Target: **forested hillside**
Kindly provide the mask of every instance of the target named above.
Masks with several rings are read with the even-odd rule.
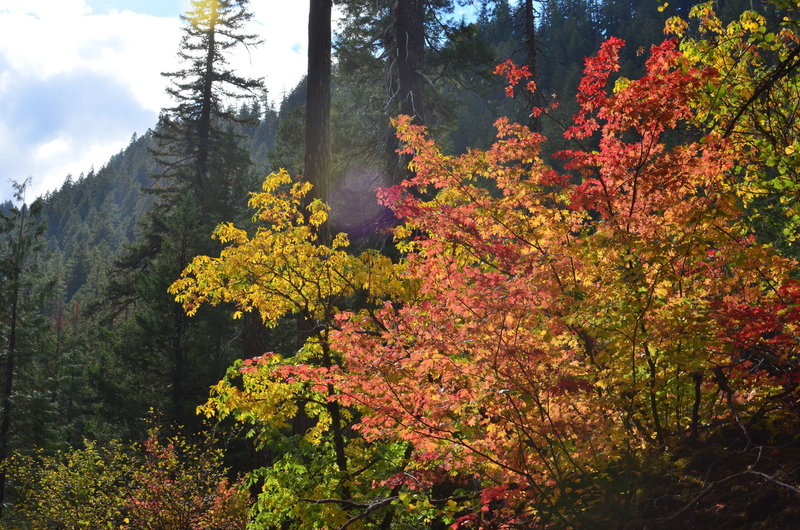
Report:
[[[19,182],[15,200],[0,206],[0,319],[2,403],[0,415],[0,524],[5,528],[649,528],[788,528],[800,525],[800,364],[800,292],[797,241],[800,236],[800,3],[793,0],[729,1],[484,0],[459,17],[457,0],[310,0],[308,75],[274,105],[259,80],[242,76],[229,65],[227,51],[256,43],[247,0],[193,0],[184,18],[180,69],[166,74],[173,103],[149,129],[99,169],[66,179],[60,189],[32,202]]]

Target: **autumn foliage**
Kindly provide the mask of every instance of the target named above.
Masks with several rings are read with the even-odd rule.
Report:
[[[16,503],[8,523],[10,528],[75,528],[198,529],[232,530],[246,527],[250,500],[241,483],[231,484],[222,463],[222,453],[205,442],[195,442],[179,436],[165,437],[153,429],[143,443],[126,446],[116,441],[103,445],[87,441],[84,447],[48,455],[41,451],[31,454],[16,454],[6,462]]]
[[[260,509],[278,511],[285,520],[304,516],[290,502],[339,524],[372,524],[401,517],[419,524],[446,523],[452,528],[634,527],[655,514],[663,525],[698,510],[714,465],[728,473],[715,484],[765,485],[778,491],[771,500],[778,507],[796,489],[780,462],[794,438],[777,425],[797,425],[800,287],[794,277],[798,263],[755,238],[734,185],[738,167],[756,169],[747,143],[713,128],[704,130],[698,118],[708,89],[725,81],[718,69],[686,57],[674,39],[653,47],[642,78],[610,82],[623,41],[611,38],[588,60],[577,98],[580,109],[565,134],[576,147],[557,153],[560,164],[550,165],[540,158],[544,137],[506,119],[497,120],[498,140],[489,148],[451,157],[406,116],[395,122],[414,176],[380,195],[399,220],[394,233],[402,259],[394,263],[370,251],[358,257],[346,252],[346,236],[337,236],[330,247],[319,244],[315,231],[326,219],[323,205],[312,203],[309,224],[300,204],[305,191],[283,173],[273,176],[251,202],[266,225],[253,237],[226,225],[216,235],[228,245],[218,258],[198,257],[171,289],[190,312],[203,303],[233,302],[242,311],[258,310],[268,325],[293,312],[312,322],[306,343],[295,357],[264,356],[237,365],[215,389],[203,413],[249,423],[255,437],[278,437],[299,417],[305,418],[305,455],[322,455],[311,465],[293,445],[278,462],[279,474],[266,470]],[[527,75],[511,63],[503,64],[511,95]],[[302,488],[279,476],[294,471]],[[281,506],[264,507],[278,496]]]

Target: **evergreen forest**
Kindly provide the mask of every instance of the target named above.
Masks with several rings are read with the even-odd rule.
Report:
[[[147,131],[98,169],[65,180],[59,189],[35,199],[19,181],[0,214],[0,528],[264,529],[799,528],[800,514],[800,3],[796,0],[440,0],[309,0],[307,76],[275,103],[259,80],[243,76],[228,63],[229,52],[258,43],[248,0],[192,0],[183,18],[178,70],[165,73],[172,103]]]

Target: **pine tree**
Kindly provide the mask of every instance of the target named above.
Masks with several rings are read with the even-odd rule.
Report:
[[[30,288],[31,272],[29,268],[31,258],[34,253],[41,249],[40,240],[44,227],[36,221],[43,205],[39,199],[30,205],[25,204],[26,181],[22,183],[13,183],[16,200],[22,204],[18,207],[11,205],[0,210],[0,318],[0,345],[3,359],[2,370],[2,409],[0,413],[0,463],[5,461],[10,453],[12,429],[11,420],[13,411],[18,357],[21,346],[22,326],[26,295]],[[5,500],[6,474],[4,468],[0,468],[0,511]]]
[[[154,134],[156,146],[152,152],[162,168],[152,189],[158,198],[144,220],[142,239],[118,261],[117,277],[111,287],[110,304],[119,306],[121,300],[127,300],[135,309],[133,318],[124,326],[116,354],[142,378],[137,402],[128,412],[130,416],[141,414],[148,405],[166,409],[170,420],[183,423],[193,422],[195,406],[231,359],[230,343],[234,334],[230,320],[212,312],[190,321],[166,292],[166,288],[179,274],[194,255],[210,252],[214,244],[209,237],[215,225],[224,220],[239,220],[245,209],[248,192],[255,184],[250,175],[252,162],[236,131],[240,115],[234,102],[261,94],[262,81],[238,76],[228,64],[228,53],[237,46],[249,46],[257,43],[255,35],[244,33],[244,26],[252,17],[247,0],[194,0],[184,19],[184,33],[178,54],[184,65],[181,69],[165,74],[173,82],[168,92],[177,103],[164,111]]]
[[[162,113],[155,135],[157,147],[154,151],[157,160],[165,168],[159,176],[163,188],[182,194],[188,191],[196,195],[201,206],[215,210],[220,206],[212,204],[228,195],[219,186],[229,184],[224,177],[211,171],[214,165],[222,157],[239,160],[239,171],[249,166],[249,157],[243,149],[233,155],[229,154],[231,132],[229,125],[237,120],[236,112],[226,105],[243,98],[250,98],[263,87],[261,80],[241,77],[229,67],[227,55],[236,46],[247,47],[258,43],[256,35],[243,33],[243,27],[252,19],[252,13],[247,10],[249,0],[193,0],[189,11],[182,18],[185,23],[183,36],[178,54],[184,65],[181,69],[163,74],[173,82],[166,92],[177,102]]]

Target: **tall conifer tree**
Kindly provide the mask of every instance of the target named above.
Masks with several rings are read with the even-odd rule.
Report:
[[[164,186],[180,192],[193,192],[205,207],[213,206],[213,201],[225,198],[229,190],[219,188],[219,184],[229,184],[223,176],[214,174],[213,169],[221,157],[230,156],[230,124],[238,119],[232,105],[235,100],[252,97],[255,91],[262,88],[262,80],[240,77],[229,67],[227,54],[235,47],[247,47],[258,43],[256,35],[244,33],[242,28],[253,18],[248,8],[249,0],[193,0],[189,11],[181,17],[185,23],[183,36],[178,54],[184,66],[176,71],[164,73],[173,83],[167,90],[176,103],[162,113],[155,136],[158,145],[154,154],[165,170],[158,176],[164,181]],[[241,148],[234,158],[247,158],[246,152]],[[237,165],[250,165],[247,159],[244,164],[240,161]]]
[[[233,129],[240,116],[235,110],[237,101],[260,94],[261,81],[240,76],[228,64],[228,54],[235,48],[257,44],[256,36],[245,32],[244,27],[252,17],[247,0],[193,0],[189,11],[182,18],[185,24],[178,55],[182,62],[181,69],[163,74],[173,82],[167,90],[176,103],[163,111],[154,137],[156,146],[153,152],[162,169],[152,190],[159,196],[145,219],[144,233],[140,244],[130,250],[119,263],[123,271],[122,280],[116,283],[114,296],[126,295],[137,307],[126,338],[121,341],[119,352],[132,365],[148,371],[146,388],[131,413],[142,413],[138,409],[163,401],[172,421],[192,422],[195,407],[210,384],[219,377],[233,350],[229,346],[235,333],[228,319],[216,314],[207,314],[190,322],[165,290],[194,255],[212,251],[209,235],[218,222],[238,219],[246,207],[247,193],[253,185],[250,178],[251,160]],[[219,362],[212,362],[215,351]]]
[[[18,207],[12,205],[0,213],[0,307],[0,352],[2,352],[2,408],[0,414],[0,465],[8,457],[11,446],[12,427],[11,422],[15,388],[22,322],[25,309],[25,295],[30,287],[30,258],[40,247],[40,238],[44,227],[36,220],[42,208],[42,201],[38,200],[31,205],[25,204],[25,194],[28,180],[21,184],[14,182],[15,198],[22,204]],[[0,512],[5,499],[6,473],[4,468],[0,468]]]

